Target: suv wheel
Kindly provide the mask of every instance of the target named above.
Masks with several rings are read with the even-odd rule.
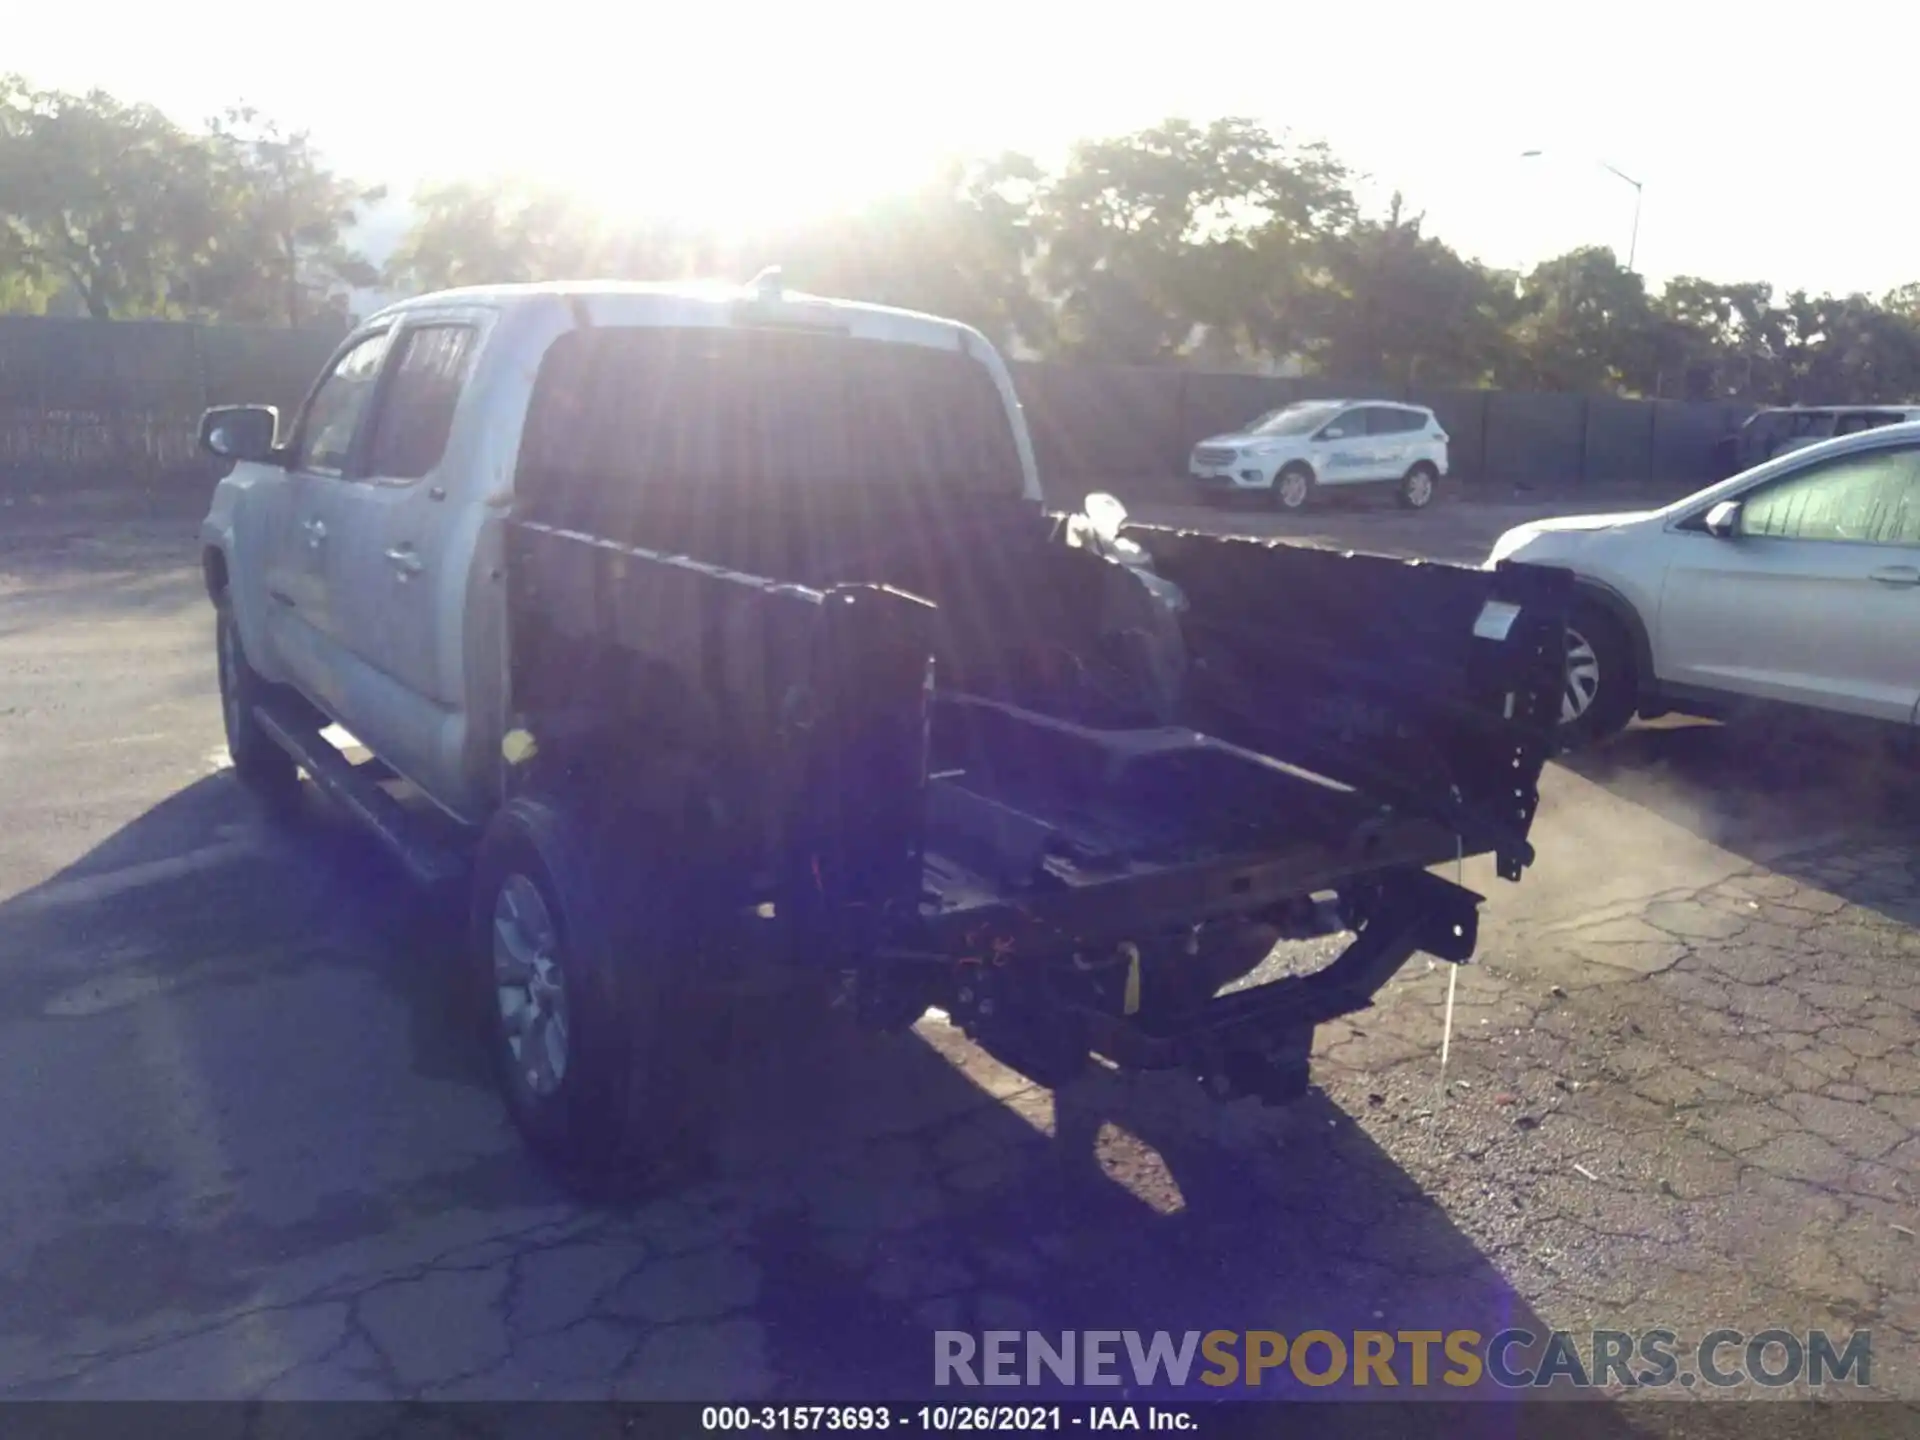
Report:
[[[1417,510],[1426,508],[1434,498],[1438,477],[1437,469],[1431,464],[1425,461],[1414,464],[1402,479],[1397,496],[1400,504],[1405,508]]]
[[[1290,511],[1298,511],[1306,506],[1314,487],[1314,478],[1311,471],[1304,465],[1294,463],[1284,467],[1275,478],[1272,489],[1273,501],[1278,508]]]
[[[1576,604],[1566,629],[1566,668],[1560,720],[1561,742],[1568,748],[1576,748],[1600,741],[1626,727],[1637,709],[1637,682],[1633,656],[1625,631],[1613,617],[1591,603]]]

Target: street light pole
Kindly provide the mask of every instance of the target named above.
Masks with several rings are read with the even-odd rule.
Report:
[[[1634,271],[1637,248],[1637,237],[1643,194],[1643,187],[1642,183],[1605,161],[1600,161],[1602,167],[1632,186],[1635,192],[1635,199],[1627,268],[1630,273]]]
[[[1637,252],[1637,235],[1640,219],[1644,187],[1642,183],[1608,162],[1601,160],[1595,163],[1634,188],[1635,198],[1627,268],[1630,274],[1634,272]],[[1538,148],[1522,152],[1521,158],[1537,158],[1546,153]]]

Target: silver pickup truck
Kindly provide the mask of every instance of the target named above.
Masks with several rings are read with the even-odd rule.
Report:
[[[1517,880],[1558,712],[1569,576],[1527,564],[1476,570],[1131,525],[1105,496],[1057,514],[1044,504],[1021,408],[1003,362],[980,334],[948,320],[787,293],[774,275],[748,286],[511,285],[430,295],[381,311],[346,339],[289,426],[268,406],[222,406],[202,418],[203,447],[230,462],[202,530],[228,744],[238,776],[274,806],[302,796],[301,775],[360,820],[425,884],[462,887],[469,963],[509,1111],[527,1138],[569,1180],[632,1186],[675,1158],[731,1002],[744,991],[811,994],[881,1028],[910,1025],[933,1007],[1027,1074],[1061,1084],[1095,1053],[1123,1066],[1188,1069],[1214,1094],[1286,1101],[1305,1091],[1314,1026],[1364,1006],[1414,951],[1470,959],[1478,898],[1432,869],[1483,852]],[[1353,935],[1325,969],[1248,985],[1277,940],[1315,922]]]

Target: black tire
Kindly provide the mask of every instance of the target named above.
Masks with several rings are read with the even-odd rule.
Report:
[[[1311,468],[1297,462],[1285,465],[1275,477],[1270,493],[1271,502],[1277,510],[1296,512],[1304,509],[1310,501],[1315,487],[1315,481]]]
[[[248,788],[278,810],[293,804],[299,793],[299,776],[296,762],[271,739],[256,719],[253,708],[271,695],[274,689],[248,664],[236,621],[224,602],[217,608],[216,639],[218,673],[225,738],[236,775]]]
[[[692,960],[666,898],[673,893],[660,870],[648,875],[645,860],[595,834],[577,806],[523,796],[502,807],[484,832],[475,863],[467,945],[491,1060],[508,1113],[527,1143],[571,1189],[596,1198],[649,1191],[683,1174],[698,1121],[692,1110],[691,1060],[702,1026],[676,1005],[688,988],[683,968]],[[564,1064],[552,1065],[550,1018],[533,1053],[538,1018],[517,1035],[507,1011],[520,997],[502,998],[518,952],[495,929],[514,907],[501,899],[511,889],[524,910],[525,884],[533,887],[550,921],[545,974],[559,978],[557,1003],[550,983],[540,1002],[562,1016]],[[507,929],[527,941],[538,922],[519,928],[509,919]],[[605,867],[619,854],[622,872],[616,883]]]
[[[1411,466],[1397,488],[1396,497],[1401,507],[1413,510],[1421,510],[1431,504],[1436,492],[1439,478],[1437,468],[1431,463],[1423,461]]]
[[[1633,648],[1621,623],[1603,608],[1590,602],[1577,602],[1570,616],[1567,629],[1568,668],[1559,733],[1562,746],[1570,750],[1593,745],[1624,729],[1636,713],[1639,681]],[[1579,683],[1579,668],[1590,661],[1592,673],[1591,690]],[[1584,705],[1579,704],[1582,691],[1585,695]]]

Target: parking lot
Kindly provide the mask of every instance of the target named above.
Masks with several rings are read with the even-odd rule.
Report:
[[[591,1210],[552,1189],[511,1134],[450,994],[445,926],[368,844],[317,809],[294,827],[269,826],[225,770],[206,607],[190,522],[43,516],[0,521],[0,1094],[0,1390],[12,1396],[914,1398],[930,1388],[932,1329],[1611,1329],[1873,1331],[1872,1392],[1920,1401],[1920,847],[1920,764],[1803,733],[1664,722],[1549,772],[1535,835],[1541,859],[1517,887],[1470,864],[1466,882],[1488,895],[1478,960],[1460,974],[1446,1084],[1439,1071],[1446,971],[1417,959],[1372,1010],[1324,1032],[1314,1096],[1287,1110],[1216,1106],[1179,1078],[1098,1074],[1056,1097],[1003,1070],[934,1019],[898,1040],[863,1038],[802,1015],[770,1026],[723,1096],[707,1175],[646,1205]],[[1247,516],[1247,528],[1467,562],[1541,503]]]

